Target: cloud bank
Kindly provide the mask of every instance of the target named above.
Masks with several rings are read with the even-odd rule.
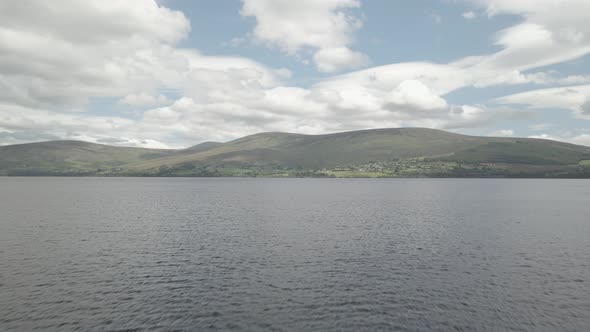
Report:
[[[498,32],[493,39],[499,50],[489,54],[465,57],[448,63],[406,62],[373,67],[328,77],[310,86],[295,86],[287,83],[293,74],[287,69],[270,67],[248,58],[206,55],[196,49],[179,47],[179,43],[191,33],[191,24],[186,16],[152,0],[109,1],[95,0],[85,1],[67,0],[57,3],[38,0],[0,2],[0,145],[51,139],[73,139],[150,147],[184,147],[206,140],[223,141],[262,131],[283,131],[313,134],[367,128],[413,126],[455,130],[480,127],[499,121],[512,121],[532,117],[530,110],[547,107],[569,109],[578,119],[590,119],[590,80],[584,75],[560,76],[556,73],[539,70],[545,66],[573,60],[590,53],[590,27],[586,21],[590,3],[582,0],[544,1],[468,1],[489,16],[508,14],[522,16],[522,22]],[[312,61],[319,72],[333,72],[365,66],[369,57],[354,49],[354,33],[363,25],[354,11],[362,7],[359,0],[299,1],[244,0],[240,14],[257,20],[252,35],[259,41],[288,54]],[[498,98],[489,103],[473,104],[454,104],[448,101],[447,94],[469,87],[480,88],[512,85],[546,85],[537,89]],[[116,101],[105,112],[88,111],[88,105],[98,98],[109,98]],[[502,129],[498,134],[513,135],[513,129]],[[574,141],[587,143],[583,137]],[[564,86],[547,88],[548,84]]]

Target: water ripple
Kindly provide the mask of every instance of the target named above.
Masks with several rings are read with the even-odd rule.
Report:
[[[585,331],[590,324],[590,266],[587,258],[590,241],[589,180],[499,180],[385,179],[381,180],[281,179],[96,179],[74,178],[0,178],[0,331],[79,331],[262,330],[275,331],[440,330]]]

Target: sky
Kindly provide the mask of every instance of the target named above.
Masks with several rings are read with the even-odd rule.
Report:
[[[181,0],[0,0],[0,145],[64,139],[116,145],[155,148],[184,148],[206,141],[227,141],[251,134],[272,131],[319,134],[371,128],[426,127],[473,135],[546,138],[590,146],[590,0],[227,0],[205,1]]]

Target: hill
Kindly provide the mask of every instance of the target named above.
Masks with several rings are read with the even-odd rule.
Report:
[[[383,161],[393,159],[440,155],[476,146],[494,139],[467,136],[429,129],[408,128],[382,129],[356,131],[322,135],[307,135],[273,132],[256,134],[238,139],[209,150],[180,156],[174,155],[133,165],[137,169],[147,169],[166,165],[170,166],[191,163],[212,166],[228,165],[235,166],[273,166],[291,168],[324,168],[371,161]]]
[[[151,159],[163,157],[177,152],[173,150],[165,150],[110,146],[79,141],[50,141],[47,142],[0,146],[0,175],[89,175],[119,168],[130,163]]]
[[[0,175],[35,174],[182,176],[358,176],[495,176],[586,177],[589,171],[590,147],[581,146],[541,139],[488,137],[467,136],[433,129],[415,128],[398,128],[354,131],[322,135],[307,135],[275,132],[255,134],[225,143],[207,142],[183,150],[155,150],[109,146],[82,142],[62,141],[26,144],[0,147]]]

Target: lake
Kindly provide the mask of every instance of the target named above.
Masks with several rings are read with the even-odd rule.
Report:
[[[467,330],[585,331],[590,325],[590,180],[484,179],[267,179],[211,178],[4,178],[0,179],[0,330],[172,330],[232,329],[243,330]]]

